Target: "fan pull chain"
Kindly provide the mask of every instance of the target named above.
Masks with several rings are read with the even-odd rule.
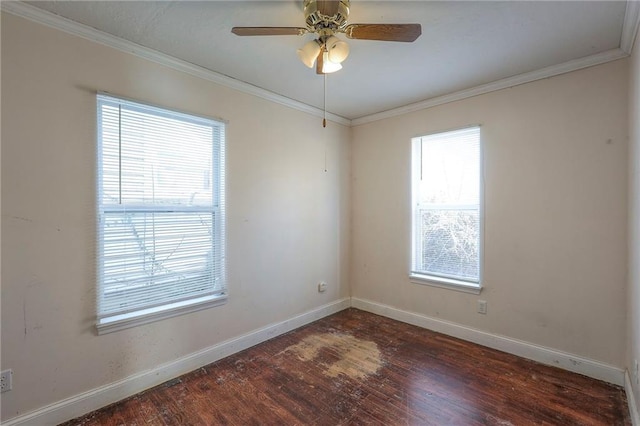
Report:
[[[326,85],[327,75],[325,72],[323,75],[324,78],[323,83],[324,81],[324,86],[323,91],[324,89],[323,100],[323,128],[326,128]]]
[[[323,75],[324,79],[324,94],[323,107],[324,111],[323,122],[323,128],[326,128],[326,85],[327,75],[326,73]],[[327,142],[325,138],[324,160],[324,171],[326,174],[327,170]]]
[[[325,139],[324,161],[324,171],[326,174],[327,170],[327,143],[328,143]]]

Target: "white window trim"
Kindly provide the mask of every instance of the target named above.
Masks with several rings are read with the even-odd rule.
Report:
[[[124,314],[116,315],[97,320],[96,327],[99,335],[105,334],[177,316],[217,306],[224,305],[227,301],[227,294],[209,296],[177,302]]]
[[[411,283],[473,294],[481,294],[483,289],[484,275],[484,217],[485,213],[484,192],[485,181],[484,168],[484,144],[482,136],[482,126],[478,124],[463,127],[429,133],[412,138],[411,142],[412,146],[411,151],[411,211],[410,231],[411,249],[409,259],[409,280]],[[479,159],[480,163],[479,218],[480,223],[479,228],[479,273],[477,282],[464,281],[413,271],[413,259],[416,241],[415,240],[416,236],[414,231],[415,209],[416,189],[414,182],[421,166],[420,144],[416,141],[419,141],[424,137],[441,133],[445,133],[450,131],[461,130],[476,127],[480,129],[480,147]]]
[[[98,335],[114,332],[198,311],[226,304],[228,297],[228,289],[221,293],[217,293],[200,297],[177,301],[125,313],[111,315],[103,317],[98,316],[96,320],[96,328]],[[217,118],[212,118],[171,109],[119,96],[115,96],[106,92],[97,92],[98,95],[128,102],[138,103],[149,107],[164,110],[220,123],[223,127],[222,132],[228,121]],[[222,183],[219,194],[220,200],[218,211],[223,213],[219,226],[226,229],[224,209],[226,195],[226,178]],[[223,254],[221,260],[222,276],[226,281],[226,235],[222,234],[221,241]],[[225,167],[226,149],[226,143],[223,138],[220,156],[221,167]],[[100,152],[97,160],[102,162]],[[100,246],[97,253],[101,255]],[[97,127],[99,124],[96,117]],[[198,210],[196,207],[191,210]],[[221,173],[224,177],[225,172]]]
[[[480,294],[483,288],[480,283],[473,283],[429,275],[427,275],[415,272],[411,272],[409,276],[410,280],[412,283],[453,290],[467,293]]]

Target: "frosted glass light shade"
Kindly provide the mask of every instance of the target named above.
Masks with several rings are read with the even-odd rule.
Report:
[[[300,59],[307,67],[312,68],[320,51],[321,48],[317,40],[313,40],[308,42],[301,48],[297,50],[297,54]]]
[[[331,62],[337,63],[341,63],[348,57],[349,53],[349,45],[345,42],[334,36],[332,36],[327,39],[326,44],[326,49],[328,52],[328,57]]]
[[[342,69],[342,65],[340,63],[332,62],[329,58],[329,53],[325,51],[324,50],[323,54],[322,73],[332,73]]]

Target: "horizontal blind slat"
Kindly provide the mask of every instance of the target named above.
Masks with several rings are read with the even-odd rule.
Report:
[[[480,127],[474,127],[465,129],[424,136],[413,141],[419,145],[419,159],[418,163],[419,171],[414,181],[415,188],[414,193],[414,242],[413,269],[421,274],[467,282],[479,282],[480,260]]]
[[[226,291],[224,264],[224,125],[215,121],[99,95],[98,100],[99,134],[99,190],[100,286],[98,306],[100,318]]]

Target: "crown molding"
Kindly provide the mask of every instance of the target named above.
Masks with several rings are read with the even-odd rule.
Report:
[[[627,2],[621,38],[620,47],[626,54],[631,54],[638,32],[640,25],[640,1],[636,0],[628,0]]]
[[[19,1],[1,1],[0,10],[55,29],[131,54],[214,83],[218,84],[270,101],[319,117],[324,117],[323,110],[233,78],[190,63],[109,34]],[[328,112],[326,114],[327,119],[342,125],[351,126],[351,120]]]
[[[0,10],[62,31],[151,61],[188,74],[267,100],[319,117],[325,116],[323,110],[233,78],[170,56],[98,30],[21,2],[21,1],[0,1]],[[627,57],[631,53],[640,23],[640,0],[628,0],[626,8],[621,38],[620,47],[608,51],[504,79],[385,111],[357,118],[352,120],[327,112],[327,119],[345,126],[357,126],[484,94],[597,65]]]
[[[631,54],[640,26],[640,0],[627,0],[620,44],[620,48],[615,49],[530,72],[510,77],[483,85],[414,103],[397,108],[365,116],[351,120],[351,126],[357,126],[448,103],[535,81],[624,58]]]
[[[486,84],[445,95],[429,99],[397,108],[351,120],[352,126],[357,126],[405,114],[476,96],[547,78],[589,67],[624,58],[629,55],[621,49],[617,48],[597,54],[544,68],[534,71],[499,80]]]

